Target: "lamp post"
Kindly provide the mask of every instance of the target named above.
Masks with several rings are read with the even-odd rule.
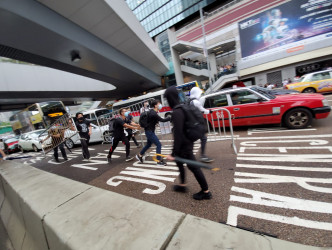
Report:
[[[210,88],[211,80],[211,74],[209,58],[207,49],[206,45],[206,41],[205,28],[204,21],[203,10],[204,9],[200,8],[200,16],[202,29],[203,39],[203,49],[204,55],[206,58],[208,70],[209,78],[209,86]]]

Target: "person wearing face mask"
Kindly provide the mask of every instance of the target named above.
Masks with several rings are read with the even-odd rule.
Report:
[[[89,121],[87,120],[83,117],[83,113],[79,112],[77,114],[76,112],[76,117],[77,121],[76,124],[77,129],[81,138],[82,152],[84,160],[88,161],[90,157],[90,155],[88,147],[89,142],[91,133],[92,133],[92,128]]]
[[[161,154],[161,148],[162,146],[158,138],[155,133],[155,127],[158,122],[167,122],[171,120],[171,117],[169,117],[164,119],[160,117],[157,113],[161,108],[162,110],[162,105],[160,101],[159,100],[155,100],[150,104],[152,104],[152,108],[149,112],[148,117],[148,125],[145,129],[145,133],[147,138],[147,143],[146,145],[138,155],[136,155],[137,160],[138,160],[142,163],[144,162],[143,157],[146,151],[150,148],[152,144],[155,144],[157,148],[156,151],[157,154]],[[157,165],[165,165],[167,164],[163,161],[162,161],[160,156],[157,156],[157,161],[158,159]]]
[[[148,111],[150,110],[149,103],[148,101],[145,101],[142,108],[140,110],[141,115],[143,112]]]
[[[140,127],[138,124],[134,125],[126,123],[126,121],[125,121],[128,116],[130,112],[125,109],[126,108],[121,108],[119,111],[120,117],[116,118],[115,123],[114,121],[114,126],[113,137],[114,135],[113,143],[109,151],[109,153],[107,157],[108,162],[111,163],[112,161],[112,155],[118,144],[121,141],[125,144],[126,148],[126,157],[125,161],[131,161],[134,157],[129,156],[130,152],[130,144],[128,138],[124,133],[124,129],[140,129]]]
[[[128,136],[127,136],[129,143],[131,139],[133,140],[137,148],[140,148],[141,146],[137,141],[135,137],[135,134],[134,134],[132,129],[130,128],[126,128],[126,130],[128,134]],[[130,110],[128,109],[125,113],[125,123],[133,126],[139,126],[138,124],[133,121],[133,118],[131,114],[130,116]]]

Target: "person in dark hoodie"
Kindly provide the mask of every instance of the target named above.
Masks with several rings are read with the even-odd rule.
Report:
[[[185,114],[182,108],[180,107],[179,94],[175,86],[170,86],[166,91],[164,96],[165,96],[170,106],[173,110],[172,116],[174,139],[174,143],[172,155],[168,155],[166,159],[173,161],[175,156],[191,160],[196,160],[193,151],[193,142],[188,139],[185,135],[184,131],[185,121]],[[193,198],[197,200],[210,199],[212,198],[212,194],[209,190],[207,182],[203,173],[201,169],[199,168],[188,165],[189,170],[193,173],[201,188],[201,191],[193,195]],[[186,183],[185,172],[184,168],[183,163],[176,162],[180,173],[180,178],[181,184],[173,186],[173,190],[179,192],[187,192]]]
[[[166,122],[171,120],[171,118],[169,117],[164,119],[159,116],[157,112],[161,109],[162,109],[162,105],[160,101],[161,100],[156,100],[152,101],[152,109],[149,111],[148,116],[148,125],[145,129],[145,133],[147,138],[147,143],[146,145],[138,155],[136,155],[136,159],[143,163],[144,161],[143,157],[146,151],[151,147],[152,143],[156,145],[156,150],[157,154],[161,154],[161,148],[162,146],[158,138],[155,133],[155,127],[158,122]],[[158,159],[157,165],[166,165],[166,163],[162,160],[160,156],[157,156],[157,161]]]

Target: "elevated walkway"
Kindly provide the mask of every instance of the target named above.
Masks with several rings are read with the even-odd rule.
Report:
[[[189,74],[197,76],[202,76],[209,77],[209,73],[207,69],[199,69],[184,65],[181,65],[181,71],[182,71]]]
[[[224,87],[224,85],[230,82],[236,81],[240,78],[238,78],[238,73],[234,73],[232,74],[228,74],[221,77],[208,88],[205,92],[205,94],[208,94],[219,90]]]

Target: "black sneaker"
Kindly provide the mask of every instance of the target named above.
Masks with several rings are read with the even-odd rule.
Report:
[[[58,158],[53,159],[56,161],[54,162],[60,162]]]
[[[145,162],[144,161],[142,156],[136,155],[136,159],[141,163]]]
[[[158,161],[157,164],[158,165],[162,166],[166,166],[167,164],[165,161],[161,160],[162,161]]]
[[[107,157],[107,159],[108,163],[112,163],[112,161],[111,157]]]
[[[201,200],[205,199],[207,200],[212,199],[212,193],[210,192],[206,193],[203,191],[201,191],[193,195],[193,198],[196,200]]]
[[[135,146],[138,148],[141,148],[142,146],[143,145],[139,144]]]
[[[129,156],[125,158],[127,159],[124,161],[128,162],[134,159],[134,157]]]
[[[68,158],[64,158],[64,161],[68,161]]]
[[[178,185],[174,185],[173,187],[173,191],[178,192],[186,193],[187,191],[187,187],[185,186]]]
[[[208,157],[204,156],[205,157],[201,157],[200,161],[206,163],[210,163],[214,161],[215,160]]]

